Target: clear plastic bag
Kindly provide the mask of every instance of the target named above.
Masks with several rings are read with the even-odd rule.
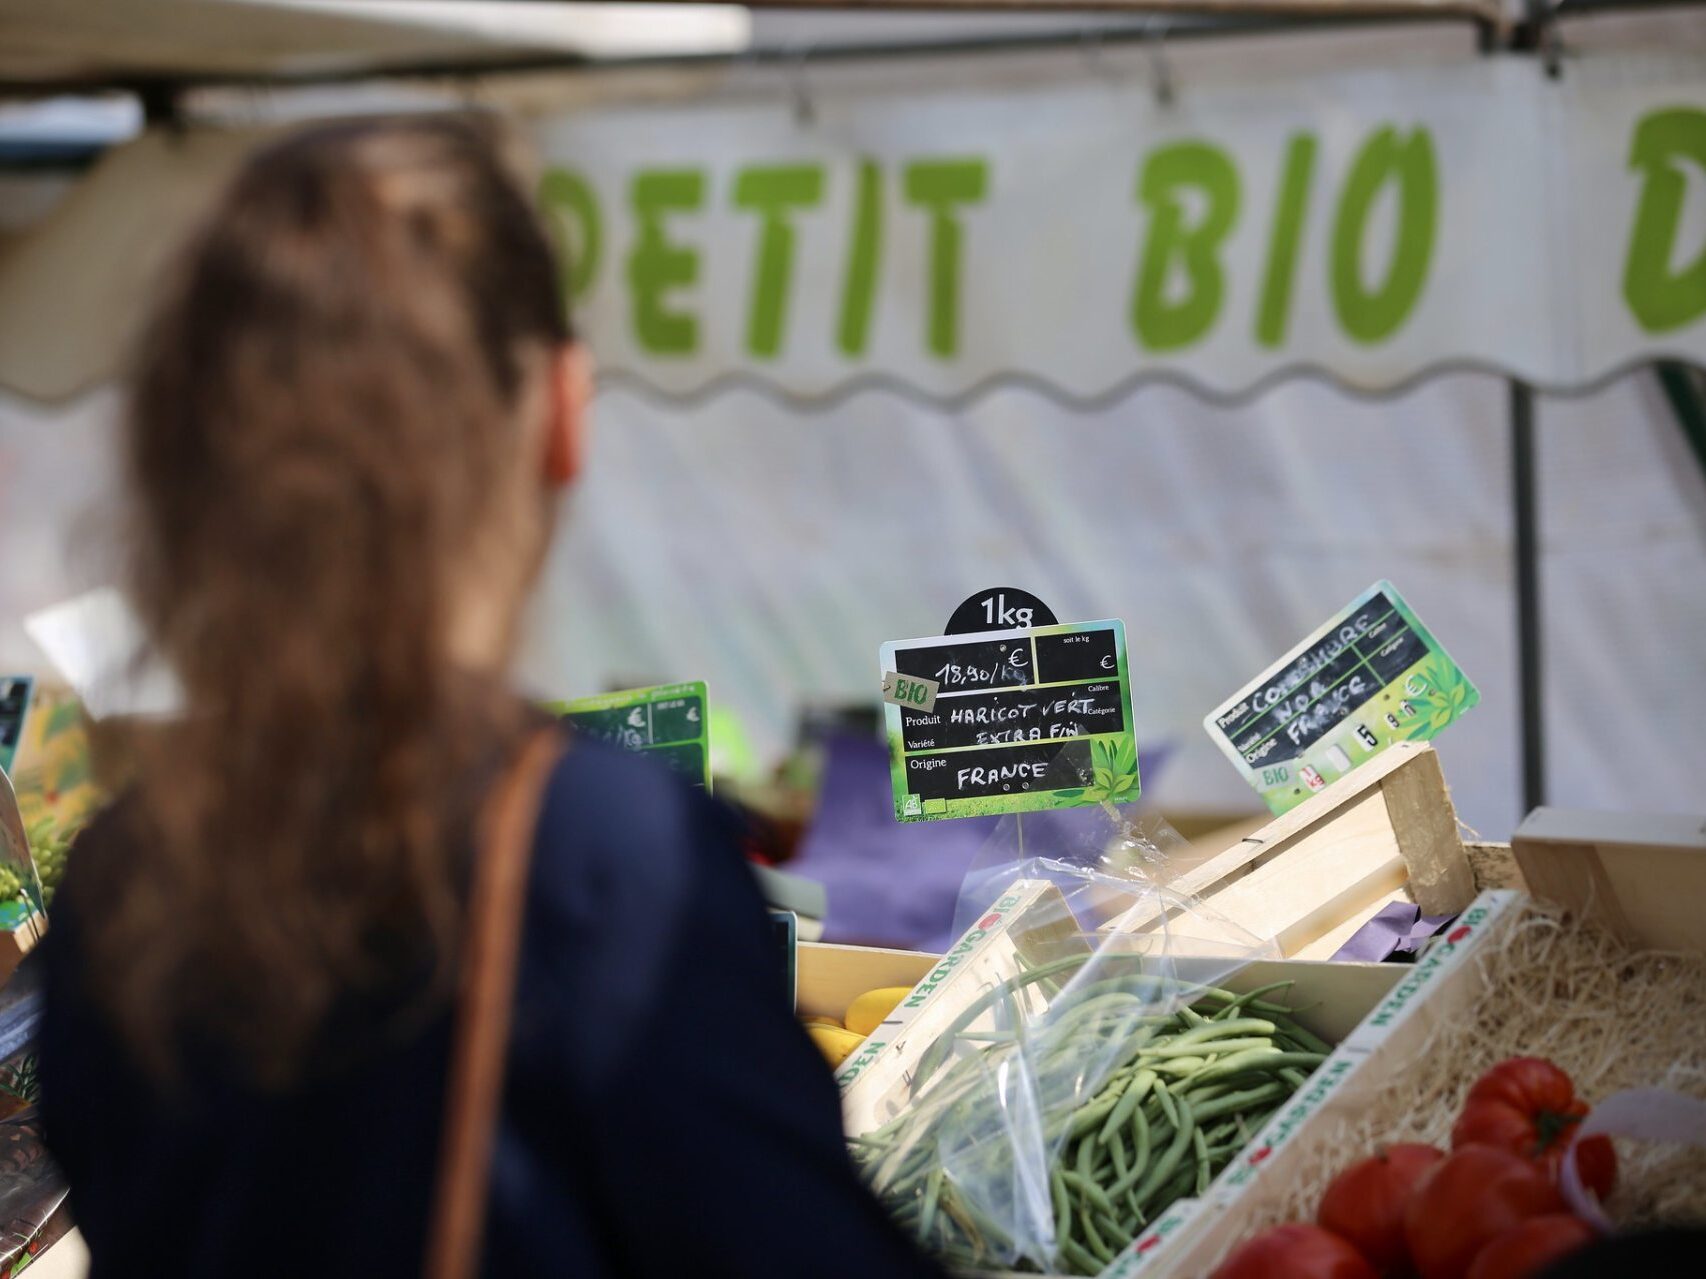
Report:
[[[1145,1107],[1164,1100],[1175,1114],[1171,1092],[1150,1067],[1195,1062],[1185,1030],[1206,1017],[1179,1009],[1229,1005],[1215,983],[1251,959],[1278,958],[1278,949],[1169,887],[1168,849],[1183,841],[1156,819],[1139,829],[1114,810],[1080,809],[1004,819],[964,882],[957,919],[962,941],[944,959],[939,991],[927,980],[914,995],[921,1014],[896,1036],[888,1069],[867,1080],[848,1111],[854,1151],[876,1193],[923,1246],[952,1266],[1098,1272],[1141,1228],[1143,1202],[1154,1207],[1205,1142],[1181,1121],[1167,1131],[1167,1149],[1141,1149]],[[1228,1019],[1199,1033],[1219,1036],[1247,1023]]]

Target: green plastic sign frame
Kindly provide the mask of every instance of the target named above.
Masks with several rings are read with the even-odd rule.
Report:
[[[1141,787],[1131,705],[1131,687],[1123,622],[1107,620],[889,641],[879,651],[885,684],[893,674],[933,681],[938,689],[930,710],[886,702],[884,706],[895,817],[903,823],[1136,801]]]
[[[680,775],[709,792],[712,788],[707,687],[703,680],[608,693],[546,704],[546,709],[562,718],[577,735],[654,757]]]

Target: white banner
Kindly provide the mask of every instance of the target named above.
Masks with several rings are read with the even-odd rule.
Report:
[[[686,399],[732,384],[761,385],[795,405],[822,402],[870,385],[902,387],[934,403],[960,403],[996,384],[1032,385],[1077,408],[1115,402],[1144,377],[1169,377],[1212,395],[1243,396],[1288,372],[1316,369],[1358,389],[1391,390],[1443,366],[1496,369],[1549,389],[1581,388],[1653,357],[1706,362],[1706,64],[1618,56],[1572,63],[1554,80],[1532,59],[1507,58],[1250,85],[1185,86],[1170,107],[1142,86],[1086,79],[1039,88],[824,97],[804,123],[785,104],[677,106],[588,112],[540,124],[545,200],[573,253],[571,291],[608,383]]]

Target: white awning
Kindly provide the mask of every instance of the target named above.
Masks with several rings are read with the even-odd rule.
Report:
[[[594,59],[691,54],[728,54],[748,47],[751,18],[738,6],[428,0],[0,0],[0,82],[25,85],[155,78],[304,77],[418,68],[492,66],[553,56]]]

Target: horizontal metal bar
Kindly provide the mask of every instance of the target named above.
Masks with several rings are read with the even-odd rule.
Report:
[[[1485,31],[1492,25],[1470,15],[1486,4],[1334,7],[1328,12],[1305,14],[1241,0],[1244,13],[1169,11],[1156,23],[1144,25],[1089,23],[1066,30],[930,38],[914,41],[842,42],[803,49],[793,44],[728,53],[650,55],[602,60],[564,52],[523,53],[480,59],[422,59],[319,71],[206,72],[191,67],[125,71],[40,79],[0,78],[0,96],[37,97],[70,92],[92,93],[116,89],[134,92],[184,91],[198,88],[307,87],[395,79],[460,79],[556,71],[592,73],[651,68],[798,64],[804,55],[811,63],[926,57],[955,57],[1119,44],[1359,29],[1393,25],[1474,22]],[[1072,0],[1067,8],[1031,2],[1033,11],[1050,11],[1065,16],[1091,7]],[[1109,0],[1099,12],[1114,12],[1119,0]],[[1140,12],[1128,3],[1123,11]]]

